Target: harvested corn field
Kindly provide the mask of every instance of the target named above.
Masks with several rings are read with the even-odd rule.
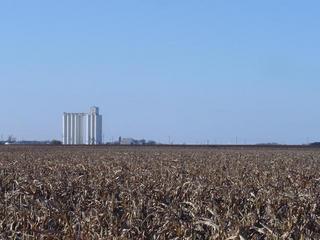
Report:
[[[37,147],[3,146],[0,151],[0,239],[320,239],[320,150],[315,149],[227,148],[163,147]]]

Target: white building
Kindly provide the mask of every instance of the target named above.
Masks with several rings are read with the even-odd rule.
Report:
[[[63,144],[86,144],[91,145],[102,144],[102,117],[99,113],[99,107],[91,107],[89,113],[63,113]]]

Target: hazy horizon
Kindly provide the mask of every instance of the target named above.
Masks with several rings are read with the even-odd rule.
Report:
[[[236,143],[261,143],[274,142],[288,144],[300,144],[320,140],[319,120],[320,112],[316,103],[320,102],[320,34],[318,28],[320,21],[319,11],[320,1],[281,1],[271,0],[266,2],[248,1],[135,1],[97,1],[89,3],[82,1],[30,1],[22,2],[9,1],[0,3],[0,27],[2,36],[0,40],[0,74],[2,110],[0,121],[0,136],[6,137],[11,134],[20,139],[37,140],[62,139],[62,112],[87,112],[92,105],[98,106],[103,117],[103,134],[106,141],[123,137],[144,138],[166,143],[170,140],[176,143]]]

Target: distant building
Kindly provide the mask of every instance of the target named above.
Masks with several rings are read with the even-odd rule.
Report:
[[[69,145],[80,144],[94,145],[98,144],[102,144],[102,117],[99,113],[99,107],[91,107],[89,113],[63,113],[63,144]]]
[[[51,144],[51,141],[39,141],[33,140],[35,141],[30,140],[32,141],[28,140],[20,140],[22,141],[17,141],[13,143],[9,143],[9,144],[20,145],[46,145]]]
[[[132,138],[120,138],[119,140],[119,144],[124,145],[133,145],[135,142],[136,141]]]
[[[138,140],[131,138],[123,138],[119,137],[119,144],[122,145],[146,145],[148,142],[144,139]],[[152,143],[154,142],[155,143],[153,140]],[[151,142],[150,140],[149,142]]]

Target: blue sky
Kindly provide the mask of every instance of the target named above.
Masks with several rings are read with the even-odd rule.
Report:
[[[202,143],[208,140],[212,143],[234,143],[237,136],[239,143],[275,142],[286,143],[302,143],[320,140],[320,111],[318,105],[320,101],[320,24],[320,1],[299,1],[279,0],[257,1],[171,0],[151,1],[144,0],[128,1],[37,1],[0,1],[0,97],[1,101],[0,136],[14,135],[21,139],[43,139],[62,138],[62,112],[85,112],[92,105],[99,106],[104,118],[103,123],[105,139],[129,136],[167,142],[169,138],[176,143]]]

